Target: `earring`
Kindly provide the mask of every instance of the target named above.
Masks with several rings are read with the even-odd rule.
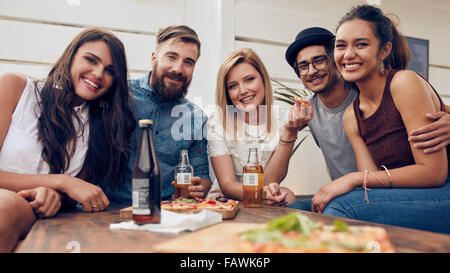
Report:
[[[384,62],[382,62],[380,68],[380,70],[379,71],[381,76],[383,76],[385,71]]]

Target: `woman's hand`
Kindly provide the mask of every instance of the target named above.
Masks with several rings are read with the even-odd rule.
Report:
[[[335,180],[320,188],[318,192],[314,196],[311,203],[312,211],[315,212],[322,213],[325,208],[329,202],[333,199],[354,189],[355,185],[359,182],[360,174],[356,172],[357,173],[351,173],[341,177]]]
[[[90,212],[94,211],[96,212],[105,210],[109,205],[109,201],[105,194],[101,188],[76,177],[73,177],[69,175],[61,175],[62,181],[62,191],[66,193],[69,197],[82,204],[84,212]]]
[[[271,183],[263,188],[266,201],[267,204],[272,205],[281,206],[285,206],[287,205],[285,200],[287,195],[287,192],[282,193],[278,184],[274,182],[275,183]]]
[[[37,216],[41,218],[45,218],[54,216],[59,210],[61,207],[61,197],[60,193],[53,189],[45,187],[39,187],[32,189],[19,191],[17,194],[27,200]]]
[[[295,196],[292,191],[284,187],[280,187],[278,183],[273,182],[266,186],[263,187],[264,191],[266,202],[269,205],[280,206],[286,206],[291,203],[295,201]]]

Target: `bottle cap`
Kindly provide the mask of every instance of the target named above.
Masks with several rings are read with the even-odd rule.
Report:
[[[149,119],[143,119],[139,120],[139,125],[153,125],[153,121]]]

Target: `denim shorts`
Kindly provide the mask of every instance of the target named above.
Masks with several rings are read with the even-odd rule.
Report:
[[[353,219],[424,230],[450,234],[450,180],[448,177],[446,182],[442,187],[428,188],[373,188],[368,191],[369,204],[366,203],[363,189],[355,189],[347,193],[337,197],[329,202],[323,212],[323,214]],[[288,207],[304,210],[311,211],[311,199],[291,203]]]

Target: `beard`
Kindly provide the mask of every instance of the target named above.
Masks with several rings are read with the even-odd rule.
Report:
[[[160,95],[161,99],[166,102],[173,102],[183,98],[187,95],[187,89],[190,83],[190,81],[183,74],[174,72],[163,71],[161,76],[158,78],[158,66],[156,63],[151,74],[151,88]],[[180,87],[171,86],[167,86],[164,82],[164,77],[175,80],[184,82]]]

